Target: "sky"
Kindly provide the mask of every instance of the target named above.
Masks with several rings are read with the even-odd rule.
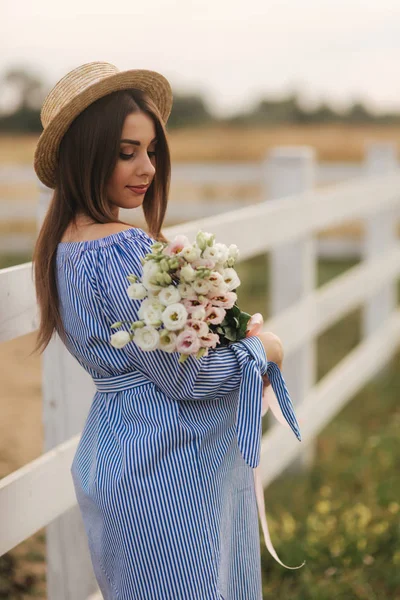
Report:
[[[355,101],[363,101],[373,113],[388,110],[400,111],[400,0],[177,0],[118,0],[113,2],[101,0],[69,0],[65,3],[54,0],[0,0],[0,77],[10,67],[25,66],[44,79],[47,91],[66,73],[81,64],[99,60],[113,63],[120,70],[143,68],[159,71],[169,80],[174,91],[182,93],[201,93],[210,109],[217,115],[230,115],[240,110],[250,109],[263,97],[279,97],[293,92],[298,93],[303,105],[310,108],[324,100],[340,111]],[[11,100],[4,92],[0,104],[4,106]]]

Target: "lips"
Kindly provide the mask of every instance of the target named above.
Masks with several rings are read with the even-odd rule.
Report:
[[[129,189],[137,193],[145,193],[149,187],[149,185],[145,185],[147,186],[127,186],[128,188]]]

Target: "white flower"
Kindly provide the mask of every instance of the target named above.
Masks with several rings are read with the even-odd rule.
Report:
[[[180,282],[178,285],[178,289],[182,298],[195,299],[197,298],[197,295],[195,291],[192,286],[188,283],[184,282]]]
[[[150,326],[146,326],[142,328],[135,331],[134,341],[138,347],[145,351],[151,351],[157,349],[159,342],[159,335],[158,330]]]
[[[131,338],[129,332],[125,331],[119,331],[111,335],[110,341],[111,345],[115,347],[116,348],[120,348],[124,347],[127,343],[131,341]]]
[[[206,312],[204,307],[202,306],[197,306],[199,307],[194,307],[192,311],[191,310],[190,318],[194,320],[204,320],[206,316]]]
[[[235,262],[239,256],[239,249],[237,245],[233,244],[231,244],[228,249],[229,251],[229,258],[233,259]]]
[[[225,244],[221,243],[217,243],[213,246],[216,248],[220,255],[220,257],[219,261],[223,263],[224,263],[228,260],[229,256],[229,249]]]
[[[139,308],[138,312],[138,316],[142,319],[142,314],[146,308],[152,305],[159,308],[163,309],[163,304],[158,301],[158,296],[152,295],[142,301]]]
[[[217,263],[212,271],[220,273],[222,275],[224,271],[225,267],[220,263]]]
[[[229,251],[225,244],[217,243],[212,246],[207,246],[203,253],[203,258],[210,259],[217,263],[225,263],[229,256]]]
[[[241,283],[238,275],[234,268],[225,268],[223,274],[223,278],[228,287],[228,291],[231,291],[237,288]]]
[[[184,247],[180,254],[189,263],[201,257],[201,249],[194,245],[190,246]]]
[[[225,282],[223,277],[223,273],[226,269],[222,269],[222,273],[215,271],[212,272],[208,279],[208,282],[210,286],[210,291],[214,291],[218,295],[222,294],[228,291],[228,286]]]
[[[213,243],[215,238],[214,234],[212,234],[201,230],[197,233],[196,238],[196,242],[198,246],[201,250],[204,250],[207,246],[209,242]]]
[[[181,298],[180,292],[179,292],[178,288],[173,285],[169,285],[168,287],[162,288],[158,295],[159,302],[166,306],[179,302]]]
[[[207,295],[208,293],[212,288],[212,287],[208,281],[202,279],[198,279],[192,283],[192,286],[194,290],[197,294],[203,295]]]
[[[143,273],[142,282],[147,290],[156,291],[160,290],[160,285],[155,282],[155,277],[162,272],[158,264],[154,260],[150,260],[145,262],[143,266]]]
[[[163,288],[159,287],[158,290],[148,290],[148,299],[153,300],[151,301],[157,300],[160,292]],[[145,300],[142,301],[145,302]],[[161,302],[160,304],[162,304]]]
[[[161,325],[161,317],[164,306],[163,304],[159,302],[157,298],[151,297],[153,298],[148,298],[143,301],[138,311],[138,315],[141,320],[145,321],[146,325],[153,326],[157,326]]]
[[[128,296],[132,299],[139,299],[139,300],[143,299],[147,297],[147,291],[145,287],[142,283],[133,283],[127,288],[127,292]]]
[[[184,266],[180,269],[180,279],[186,282],[192,282],[195,278],[196,274],[196,270],[189,264]]]
[[[162,329],[159,333],[160,337],[159,342],[159,346],[163,351],[170,352],[174,352],[176,349],[176,343],[177,335],[173,332],[166,329]]]
[[[153,260],[148,260],[146,261],[145,261],[142,268],[143,274],[144,275],[150,275],[153,271],[157,272],[161,269],[159,269],[159,264],[157,261]]]
[[[166,328],[173,331],[178,330],[183,328],[186,322],[188,315],[186,308],[180,303],[176,303],[166,307],[162,314],[162,320]]]

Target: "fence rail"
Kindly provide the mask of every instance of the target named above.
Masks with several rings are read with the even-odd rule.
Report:
[[[230,163],[174,163],[171,168],[171,181],[186,182],[192,184],[212,184],[217,182],[226,183],[250,184],[261,180],[264,174],[263,163],[245,162],[234,162]],[[317,184],[335,183],[354,178],[362,177],[365,173],[365,164],[356,162],[322,162],[318,162]],[[35,183],[37,179],[34,169],[30,165],[23,166],[10,164],[0,166],[0,184],[15,182],[26,183]]]
[[[240,199],[223,199],[213,198],[211,202],[200,197],[199,201],[187,201],[180,199],[180,193],[174,193],[174,185],[189,184],[196,186],[229,185],[249,185],[260,184],[262,189],[261,196],[265,201],[271,196],[268,186],[268,158],[258,163],[245,162],[225,163],[175,163],[171,170],[171,196],[165,220],[166,225],[191,221],[232,211],[246,205],[254,204],[260,201],[259,197]],[[315,183],[317,187],[335,184],[363,177],[367,171],[366,164],[354,162],[318,162],[315,166]],[[3,198],[0,202],[0,221],[19,223],[36,221],[36,204],[26,199],[11,199]],[[357,239],[339,239],[333,237],[317,240],[317,254],[322,257],[359,257],[362,247]],[[36,233],[32,231],[13,232],[4,232],[0,239],[0,253],[30,253],[35,242]],[[11,165],[0,165],[0,184],[30,183],[34,184],[39,183],[32,166]],[[134,223],[141,227],[145,226],[145,221],[141,214],[136,214]],[[132,218],[132,211],[121,210],[121,217],[129,222]]]
[[[303,440],[302,449],[290,433],[275,423],[263,437],[261,451],[261,471],[265,487],[288,466],[310,464],[315,437],[351,397],[388,362],[400,346],[400,310],[397,306],[396,283],[400,273],[400,246],[395,229],[400,207],[400,173],[385,145],[375,145],[368,148],[364,176],[323,190],[315,189],[315,163],[311,149],[278,149],[271,153],[267,166],[268,184],[275,194],[274,199],[223,214],[167,228],[163,231],[169,239],[182,232],[192,240],[199,229],[213,232],[222,243],[236,243],[241,250],[240,261],[270,250],[272,258],[271,280],[272,298],[272,315],[263,328],[277,333],[285,345],[284,374],[300,420]],[[0,521],[0,556],[47,525],[48,559],[48,600],[84,600],[94,593],[96,587],[70,475],[70,466],[79,440],[83,422],[95,390],[92,380],[72,358],[57,337],[43,354],[43,397],[45,428],[45,451],[43,455],[0,481],[0,514],[8,516]],[[363,261],[318,289],[315,284],[315,235],[323,228],[330,227],[355,218],[362,219],[364,224]],[[30,262],[0,271],[0,343],[33,331],[37,328],[37,312]],[[317,335],[359,305],[363,310],[363,341],[321,380],[315,384],[315,342]],[[41,222],[48,198],[43,190],[38,214]],[[273,462],[266,458],[272,455],[276,458]]]

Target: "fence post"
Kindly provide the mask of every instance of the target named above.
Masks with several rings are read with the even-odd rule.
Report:
[[[387,209],[380,212],[379,207],[375,213],[365,218],[365,231],[363,249],[363,256],[365,260],[372,259],[387,251],[397,240],[397,226],[399,217],[398,208]],[[396,278],[393,281],[384,285],[380,291],[366,301],[363,308],[363,337],[366,338],[379,328],[395,309],[397,302],[397,293]],[[366,175],[375,176],[380,174],[383,176],[399,168],[397,157],[397,147],[396,142],[370,142],[366,143],[364,164]],[[380,370],[380,376],[385,376],[388,366]]]
[[[92,380],[65,348],[58,335],[55,335],[42,355],[42,386],[44,445],[43,451],[46,452],[80,432],[86,418],[95,389]],[[94,592],[98,590],[91,563],[87,540],[78,506],[77,505],[47,525],[46,530],[47,596],[48,600],[85,600]],[[40,229],[51,198],[51,190],[40,184],[40,193],[37,214],[37,227]]]
[[[270,281],[271,299],[270,312],[273,316],[285,309],[316,288],[316,243],[313,237],[309,236],[281,246],[270,251]],[[286,196],[311,190],[315,182],[315,153],[313,148],[308,146],[288,147],[282,146],[272,149],[266,158],[264,173],[268,194],[268,199],[273,200]],[[316,359],[315,344],[313,340],[303,345],[302,348],[285,357],[283,365],[283,374],[296,410],[316,380]],[[289,466],[286,471],[291,473],[305,470],[312,466],[315,454],[315,442],[310,442],[307,446],[299,445],[299,456]],[[268,416],[274,423],[274,417]],[[286,340],[282,340],[284,347]]]

